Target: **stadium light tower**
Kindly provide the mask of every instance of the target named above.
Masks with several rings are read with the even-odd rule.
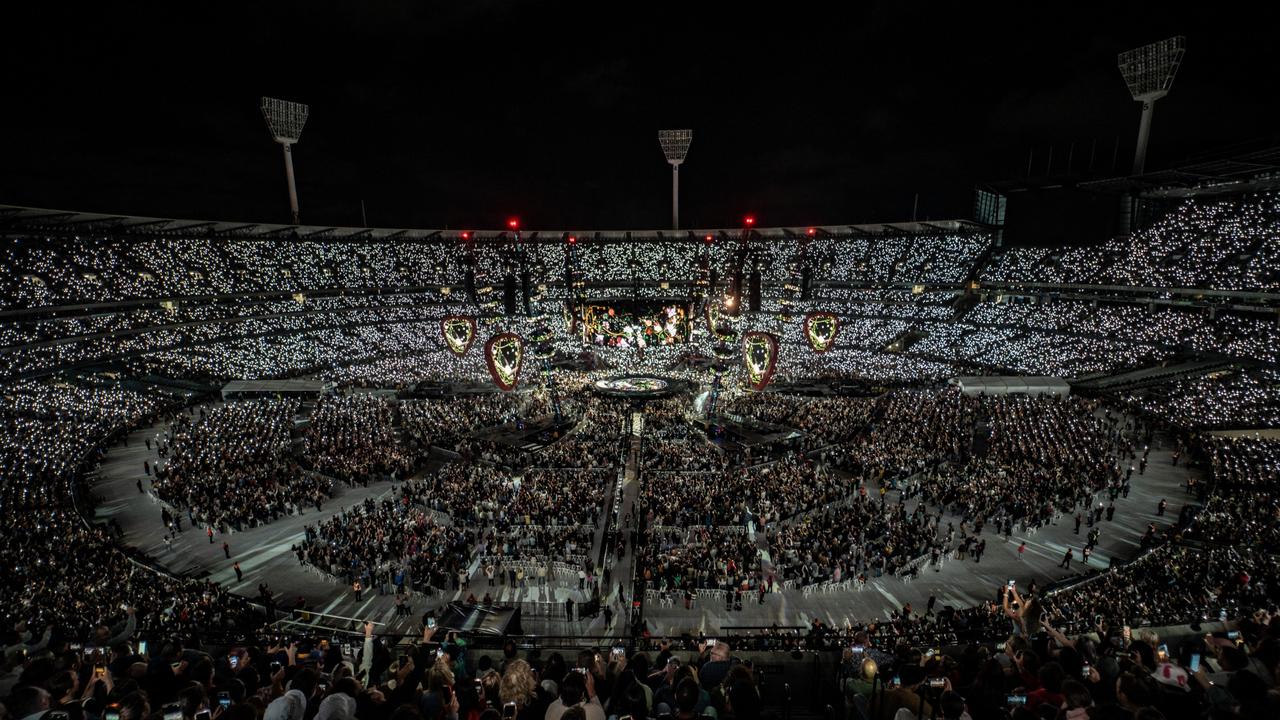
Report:
[[[1146,150],[1148,142],[1154,102],[1168,93],[1185,51],[1185,36],[1176,36],[1171,38],[1118,54],[1118,67],[1135,101],[1142,103],[1142,112],[1132,173],[1137,176],[1144,171]]]
[[[283,149],[292,217],[292,223],[296,226],[300,221],[299,207],[290,146],[298,142],[307,118],[309,109],[307,105],[273,98],[263,97],[261,107],[264,118],[275,141],[281,144]]]
[[[672,167],[672,230],[678,229],[678,167],[685,159],[691,140],[692,132],[690,128],[681,130],[660,130],[659,135],[659,141],[667,161]]]

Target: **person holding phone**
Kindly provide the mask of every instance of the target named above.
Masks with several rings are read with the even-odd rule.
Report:
[[[1042,607],[1038,599],[1033,597],[1025,601],[1019,594],[1015,584],[1007,584],[1001,594],[1001,601],[1004,614],[1012,621],[1014,634],[1024,637],[1029,637],[1040,629],[1042,612]]]

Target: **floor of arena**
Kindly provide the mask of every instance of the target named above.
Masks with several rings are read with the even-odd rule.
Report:
[[[368,588],[358,601],[348,585],[314,568],[300,565],[291,548],[302,540],[304,528],[369,498],[379,498],[392,490],[389,482],[371,483],[368,488],[340,485],[319,513],[313,508],[246,531],[215,536],[211,544],[203,529],[193,529],[184,521],[184,531],[166,549],[160,502],[152,495],[143,462],[158,460],[143,442],[164,429],[158,425],[133,430],[126,443],[113,446],[102,464],[92,491],[99,499],[97,520],[115,520],[125,533],[122,541],[151,556],[174,574],[206,577],[239,594],[256,598],[260,584],[266,582],[280,608],[292,607],[300,596],[311,610],[348,618],[372,618],[390,632],[413,632],[425,610],[468,596],[465,590],[442,597],[413,596],[411,617],[395,617],[394,595],[379,595],[376,588]],[[1030,535],[1016,531],[1008,543],[988,529],[986,553],[981,561],[946,559],[938,570],[927,566],[913,582],[890,576],[872,579],[860,590],[806,593],[798,589],[766,594],[763,604],[747,595],[740,611],[726,611],[723,601],[696,601],[690,610],[679,597],[665,603],[651,597],[645,608],[645,622],[654,634],[741,632],[777,625],[784,628],[817,618],[841,626],[856,619],[880,618],[908,603],[921,612],[933,594],[939,607],[968,607],[995,597],[998,587],[1013,577],[1021,587],[1034,579],[1041,587],[1079,572],[1087,524],[1075,535],[1072,514]],[[1184,490],[1189,468],[1172,465],[1167,439],[1158,433],[1144,474],[1134,473],[1130,496],[1117,498],[1115,520],[1101,522],[1101,539],[1089,563],[1093,568],[1104,568],[1113,556],[1124,561],[1138,555],[1139,540],[1151,522],[1162,528],[1175,521],[1184,503],[1195,502]],[[488,590],[498,603],[520,603],[524,632],[542,635],[593,636],[624,632],[627,616],[618,598],[617,579],[631,576],[631,550],[613,565],[609,600],[615,614],[607,628],[602,614],[591,619],[567,621],[563,601],[588,599],[572,578],[543,587],[516,589],[501,583],[490,589],[479,567],[474,568],[469,591],[480,597]],[[622,516],[636,500],[638,482],[626,475],[618,516]],[[1076,552],[1070,571],[1058,567],[1068,546]],[[597,556],[604,530],[597,530],[592,556]],[[1163,518],[1156,514],[1160,499],[1169,500]],[[239,562],[244,578],[237,581],[232,563]],[[1025,558],[1018,558],[1017,547],[1027,541]],[[606,492],[605,503],[614,501],[613,488]],[[224,553],[222,542],[229,543],[230,559]],[[898,492],[890,491],[889,502],[896,501]]]

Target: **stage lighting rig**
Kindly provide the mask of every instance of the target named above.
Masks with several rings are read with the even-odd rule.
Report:
[[[284,155],[292,222],[296,226],[300,221],[300,215],[291,150],[292,145],[297,143],[308,116],[309,107],[305,104],[273,98],[262,97],[261,111],[274,140],[282,145]]]
[[[678,215],[678,169],[685,159],[691,142],[692,132],[690,128],[680,130],[660,130],[659,135],[659,141],[667,161],[672,167],[672,229],[679,229]]]

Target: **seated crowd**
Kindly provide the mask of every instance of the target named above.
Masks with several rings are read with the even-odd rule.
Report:
[[[291,452],[293,419],[299,407],[297,401],[273,400],[237,401],[208,410],[201,408],[198,420],[181,414],[157,442],[162,464],[155,470],[153,488],[158,498],[189,514],[201,525],[223,532],[254,527],[291,514],[299,514],[312,504],[319,510],[331,491],[329,480],[305,471]]]

